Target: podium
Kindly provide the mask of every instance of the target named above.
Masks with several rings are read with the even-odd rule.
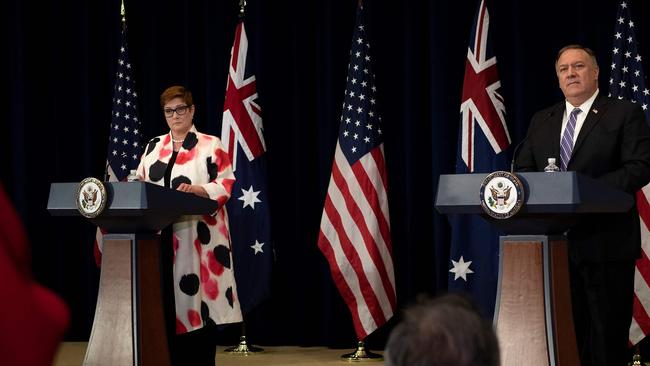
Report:
[[[589,214],[626,212],[633,206],[634,200],[631,195],[611,188],[598,181],[574,172],[557,172],[553,173],[516,173],[525,189],[524,204],[518,213],[507,219],[494,219],[483,213],[480,203],[479,191],[486,174],[479,173],[469,174],[440,175],[435,205],[438,211],[445,214],[479,214],[504,233],[500,238],[499,275],[494,320],[501,351],[501,363],[506,366],[525,365],[571,366],[580,364],[573,323],[569,277],[566,231],[579,220],[580,216]]]
[[[170,365],[170,360],[163,311],[163,302],[161,288],[160,238],[156,233],[173,222],[182,215],[214,214],[219,204],[209,199],[143,182],[104,182],[108,199],[104,211],[96,217],[86,219],[108,231],[103,240],[102,261],[98,297],[91,335],[83,365]],[[52,183],[47,208],[53,216],[81,216],[76,206],[78,183]]]

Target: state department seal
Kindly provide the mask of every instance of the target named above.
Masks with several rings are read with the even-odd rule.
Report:
[[[483,181],[480,190],[480,194],[481,206],[486,214],[496,219],[506,219],[512,217],[519,211],[522,206],[524,198],[524,191],[523,186],[519,178],[515,175],[509,172],[503,171],[497,171],[488,175]]]
[[[84,217],[93,218],[102,213],[106,205],[107,199],[106,189],[103,183],[99,180],[93,177],[89,177],[82,180],[79,184],[77,189],[76,200],[77,209]]]

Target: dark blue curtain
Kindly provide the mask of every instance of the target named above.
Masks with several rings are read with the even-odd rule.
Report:
[[[14,0],[5,5],[5,87],[1,179],[25,222],[31,240],[35,278],[63,296],[72,310],[73,321],[68,340],[86,340],[92,323],[99,273],[92,260],[93,227],[77,218],[53,218],[45,211],[50,182],[78,181],[88,176],[102,177],[105,164],[113,82],[120,27],[119,0],[30,3]],[[355,339],[350,316],[330,278],[328,267],[316,244],[325,191],[327,187],[339,123],[356,1],[248,1],[246,23],[266,133],[270,174],[269,179],[275,253],[272,297],[248,316],[247,331],[255,343],[352,347]],[[470,28],[477,1],[366,1],[366,16],[386,137],[385,144],[397,293],[400,309],[421,294],[434,294],[445,291],[448,273],[449,227],[447,219],[433,210],[438,174],[453,173],[456,159],[460,99]],[[160,91],[173,84],[187,85],[194,93],[197,109],[195,120],[198,130],[219,135],[228,63],[237,19],[237,1],[158,1],[126,1],[130,54],[135,73],[144,136],[153,137],[167,130],[158,102]],[[510,133],[514,143],[521,141],[533,112],[561,99],[553,67],[557,49],[569,43],[582,43],[596,50],[601,66],[601,92],[606,92],[617,1],[530,1],[502,0],[489,5],[494,50],[497,56]],[[650,2],[630,1],[646,68],[650,67]],[[395,320],[368,338],[370,347],[381,348]],[[222,343],[234,343],[239,329],[224,328]]]

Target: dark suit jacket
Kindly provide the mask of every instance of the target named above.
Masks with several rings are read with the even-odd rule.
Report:
[[[578,135],[567,170],[579,172],[587,176],[598,179],[615,188],[633,194],[650,181],[650,129],[646,123],[644,114],[639,106],[626,101],[612,99],[599,94],[595,100]],[[569,252],[572,259],[576,261],[601,262],[634,259],[638,257],[640,248],[640,234],[638,213],[635,205],[630,211],[623,214],[597,214],[584,216],[579,223],[568,232]],[[547,164],[547,158],[555,157],[559,166],[560,138],[562,122],[565,109],[565,101],[538,112],[533,117],[524,143],[516,160],[516,170],[521,171],[542,171]]]

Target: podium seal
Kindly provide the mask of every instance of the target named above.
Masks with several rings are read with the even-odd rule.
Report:
[[[515,215],[523,205],[524,193],[523,185],[518,177],[512,173],[504,171],[497,171],[488,175],[483,181],[481,185],[480,192],[481,207],[486,214],[496,219],[507,219]]]
[[[81,181],[78,186],[76,196],[76,206],[81,215],[88,218],[93,218],[102,213],[106,205],[107,199],[106,189],[103,182],[93,177],[88,177]]]

